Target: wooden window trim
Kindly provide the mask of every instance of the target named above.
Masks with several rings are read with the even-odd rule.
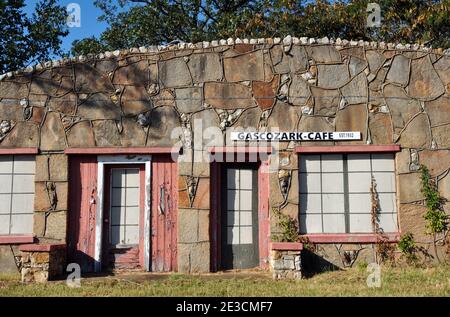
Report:
[[[176,147],[128,147],[124,148],[118,147],[97,147],[95,148],[72,148],[64,150],[65,155],[90,155],[88,154],[97,155],[110,155],[139,154],[143,155],[148,154],[178,154],[182,148]]]
[[[39,151],[37,147],[31,147],[29,148],[0,148],[0,155],[35,155],[39,153]]]
[[[376,243],[380,241],[380,235],[374,233],[360,234],[347,234],[305,234],[300,236],[304,238],[309,242],[316,243],[325,243],[323,244],[332,243],[356,243],[369,244]],[[384,233],[383,237],[387,238],[387,242],[391,243],[395,243],[399,241],[400,237],[400,232],[393,232],[391,233]]]
[[[34,242],[34,236],[32,235],[4,235],[0,236],[0,245],[20,244],[29,244]]]
[[[299,146],[295,147],[295,152],[301,154],[315,154],[338,153],[367,153],[398,152],[401,150],[400,145],[341,145],[339,146]]]

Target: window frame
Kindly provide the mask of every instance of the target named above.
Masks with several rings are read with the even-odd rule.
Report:
[[[29,244],[35,242],[35,236],[33,232],[23,234],[10,234],[8,235],[4,234],[0,234],[0,245],[8,245],[15,244],[13,245],[22,244]],[[25,155],[36,156],[39,152],[38,147],[29,147],[27,148],[0,148],[0,155],[11,155],[16,156]],[[34,221],[34,212],[33,214],[33,223]],[[33,203],[34,206],[34,200]]]
[[[392,153],[394,156],[394,175],[396,182],[396,195],[398,192],[398,179],[396,161],[396,153],[401,151],[400,145],[341,145],[337,146],[298,146],[294,148],[300,163],[300,156],[306,154],[306,155],[313,154],[363,154]],[[375,243],[380,239],[376,233],[308,233],[306,234],[301,234],[301,236],[311,242],[316,243]],[[400,228],[398,225],[397,231],[385,233],[385,236],[389,242],[397,242],[400,237]],[[399,214],[398,201],[398,194],[396,197],[396,203],[397,219]]]

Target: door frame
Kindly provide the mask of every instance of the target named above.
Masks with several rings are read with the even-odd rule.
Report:
[[[258,220],[259,224],[258,228],[259,238],[259,268],[268,269],[269,267],[270,218],[269,205],[270,183],[269,178],[270,174],[270,155],[273,149],[269,147],[214,147],[208,150],[212,153],[232,154],[230,163],[234,163],[233,158],[238,154],[244,154],[244,164],[249,161],[249,158],[258,158],[250,163],[258,163]],[[228,159],[223,161],[211,161],[211,187],[210,204],[211,208],[210,225],[210,237],[211,241],[210,246],[211,261],[210,268],[212,272],[218,272],[221,268],[221,199],[221,188],[222,184],[221,171],[223,167],[223,163],[228,163]]]
[[[252,210],[252,239],[254,244],[257,245],[252,247],[256,249],[256,256],[259,268],[260,264],[260,259],[259,255],[260,251],[259,242],[259,232],[260,228],[259,217],[260,219],[259,210],[259,187],[258,174],[260,162],[244,162],[238,163],[234,162],[230,163],[223,162],[221,166],[220,176],[222,181],[222,189],[220,195],[221,199],[220,204],[220,213],[218,221],[220,228],[218,226],[218,234],[220,237],[221,243],[219,247],[220,257],[220,262],[218,268],[220,270],[226,270],[230,268],[224,268],[226,261],[224,258],[224,249],[227,242],[223,240],[227,229],[223,222],[226,219],[228,194],[227,193],[228,189],[227,182],[227,172],[229,169],[246,170],[251,170],[253,174],[252,179],[256,178],[256,184],[253,184],[252,194],[255,194],[255,186],[257,191],[255,196],[252,196],[252,204],[256,205],[256,219],[255,218],[254,210]],[[232,268],[236,270],[240,268]],[[255,208],[253,205],[252,209]]]
[[[105,198],[105,190],[110,190],[105,187],[105,165],[120,165],[141,164],[145,164],[145,188],[143,189],[145,193],[144,204],[144,268],[147,272],[151,270],[150,256],[151,242],[150,228],[151,212],[151,163],[152,157],[149,155],[144,156],[134,155],[100,155],[96,157],[98,163],[97,176],[98,187],[97,194],[97,205],[95,227],[95,251],[94,255],[95,267],[95,272],[101,272],[102,267],[103,239],[103,226]]]

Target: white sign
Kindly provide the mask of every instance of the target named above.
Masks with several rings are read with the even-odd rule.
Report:
[[[274,142],[285,141],[334,141],[357,140],[361,140],[361,132],[231,132],[230,136],[232,141],[270,141]]]

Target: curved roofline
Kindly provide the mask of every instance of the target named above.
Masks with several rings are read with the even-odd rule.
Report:
[[[450,56],[450,49],[434,48],[426,46],[423,44],[407,44],[378,42],[374,41],[370,42],[361,40],[347,40],[338,38],[336,39],[325,37],[321,38],[295,37],[289,35],[283,38],[276,37],[272,38],[244,39],[236,38],[232,38],[194,43],[178,42],[172,42],[166,45],[159,45],[143,46],[138,48],[134,48],[111,51],[107,51],[99,54],[94,54],[80,55],[73,57],[47,61],[38,63],[34,65],[14,71],[10,71],[0,75],[0,81],[6,78],[12,78],[16,75],[29,74],[42,70],[54,67],[57,67],[77,62],[84,62],[92,60],[98,60],[123,57],[133,54],[157,54],[163,52],[175,50],[211,48],[211,47],[232,46],[236,44],[267,44],[272,45],[281,44],[286,46],[295,45],[333,45],[338,48],[351,47],[366,47],[372,49],[418,51],[433,53],[443,55]]]

